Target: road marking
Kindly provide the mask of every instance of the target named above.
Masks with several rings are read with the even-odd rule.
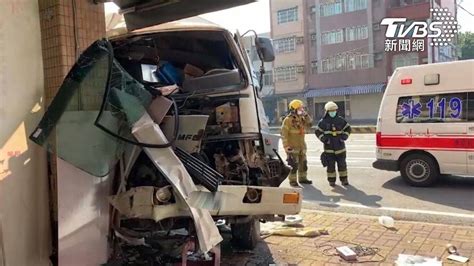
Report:
[[[347,166],[349,170],[352,169],[372,169],[376,170],[372,167],[364,166],[355,166],[349,165]],[[308,166],[314,166],[323,168],[324,167],[320,164],[308,164]]]
[[[361,161],[366,161],[364,160],[372,161],[377,159],[374,157],[349,157],[351,158],[346,158],[346,161],[352,161],[350,160]],[[307,155],[307,159],[310,160],[320,160],[320,157],[308,156]]]
[[[371,150],[352,150],[350,149],[347,153],[347,154],[356,153],[373,153],[375,156],[375,151]],[[324,150],[320,149],[314,150],[312,149],[308,149],[307,152],[321,152]],[[283,151],[285,150],[280,150]]]
[[[463,218],[467,218],[474,219],[474,215],[458,213],[446,212],[434,211],[414,209],[399,208],[393,207],[373,207],[362,205],[356,204],[335,202],[325,201],[309,201],[303,200],[304,202],[309,203],[318,203],[321,205],[331,205],[341,207],[360,208],[364,209],[379,210],[393,211],[410,213],[425,214],[443,216],[449,216]]]

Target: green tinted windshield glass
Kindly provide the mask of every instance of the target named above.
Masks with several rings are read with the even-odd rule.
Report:
[[[39,125],[30,137],[35,142],[42,145],[48,140],[50,147],[54,147],[58,156],[64,160],[94,176],[106,176],[123,152],[124,143],[120,139],[137,143],[131,132],[131,128],[136,121],[142,117],[152,100],[152,96],[143,85],[128,74],[112,56],[112,48],[106,39],[94,43],[84,52],[68,74],[44,116]],[[51,134],[54,128],[56,134]]]

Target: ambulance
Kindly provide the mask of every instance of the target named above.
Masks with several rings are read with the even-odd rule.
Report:
[[[441,175],[467,175],[474,176],[474,60],[452,62],[403,67],[396,69],[389,82],[382,101],[378,117],[376,141],[376,161],[372,164],[375,169],[393,171],[400,171],[402,177],[410,185],[423,187],[435,184]]]

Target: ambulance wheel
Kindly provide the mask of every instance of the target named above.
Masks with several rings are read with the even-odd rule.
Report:
[[[440,174],[438,166],[436,161],[431,157],[427,155],[419,153],[420,154],[413,154],[409,155],[402,160],[400,170],[404,181],[413,186],[422,187],[427,187],[433,185],[437,181]]]
[[[246,250],[252,250],[256,247],[258,242],[260,238],[260,223],[258,219],[252,219],[248,222],[244,223],[235,223],[231,225],[232,243],[235,247]]]

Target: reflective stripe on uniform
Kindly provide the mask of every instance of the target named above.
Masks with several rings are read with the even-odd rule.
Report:
[[[291,129],[290,128],[289,133],[294,134],[300,134],[301,130],[297,129]]]
[[[326,150],[323,152],[329,153],[340,154],[346,152],[346,149],[341,149],[343,150],[336,150],[338,151],[330,150]]]
[[[347,177],[348,173],[347,171],[340,171],[339,173],[340,177]]]
[[[321,141],[324,136],[323,134],[322,134],[318,137]]]
[[[347,129],[350,125],[347,123],[346,126],[341,130],[343,130]]]
[[[330,178],[336,178],[337,177],[336,172],[327,172],[327,177]]]
[[[316,130],[323,132],[324,132],[324,130],[317,126],[316,125]]]

